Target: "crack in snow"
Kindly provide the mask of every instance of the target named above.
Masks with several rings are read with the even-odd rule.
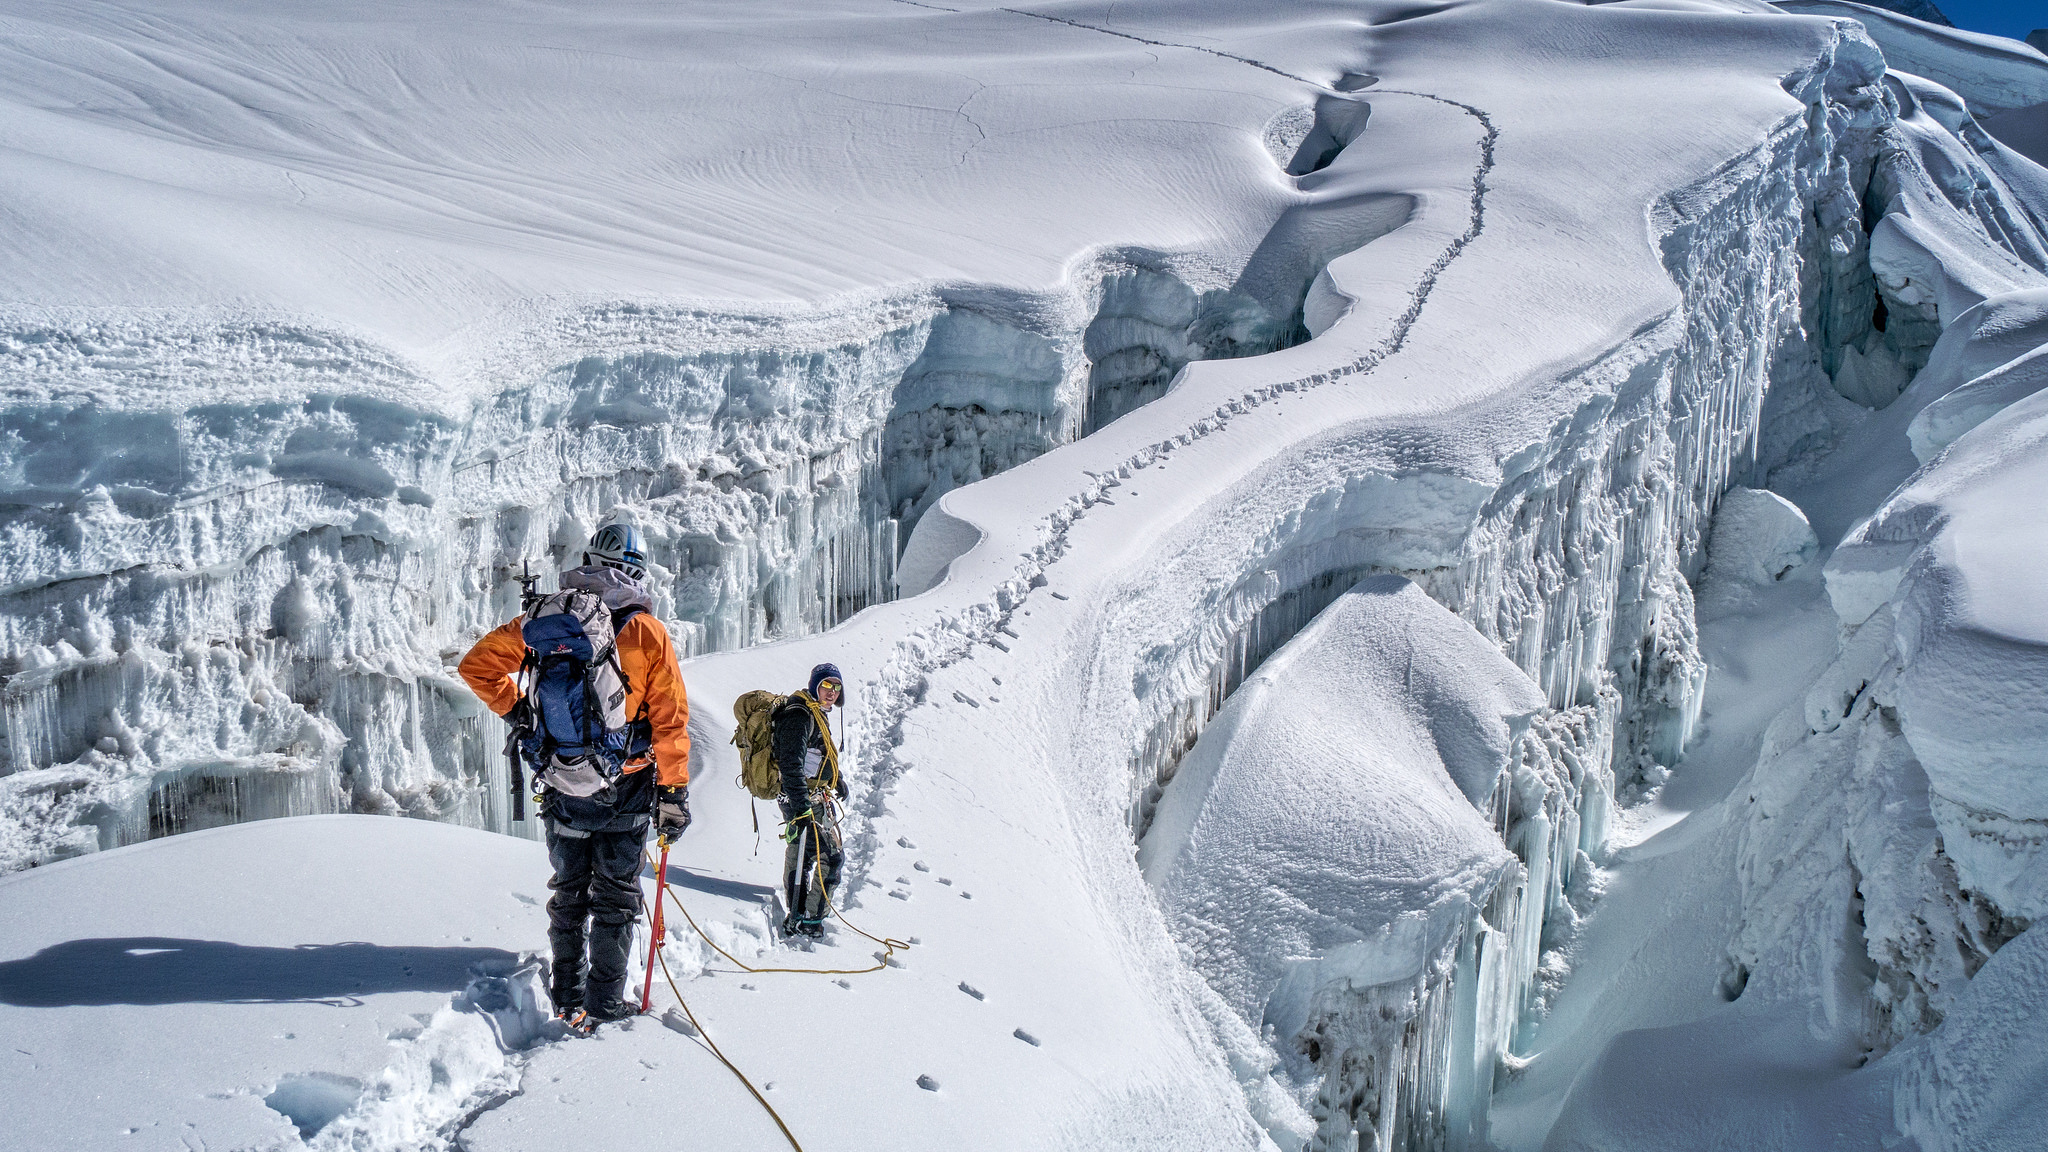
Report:
[[[1015,577],[996,588],[994,599],[964,610],[959,616],[905,636],[883,668],[878,747],[881,751],[870,769],[872,782],[861,810],[871,830],[848,843],[850,861],[863,874],[872,864],[877,848],[872,822],[883,813],[888,795],[909,766],[896,758],[910,713],[926,701],[931,676],[966,659],[983,643],[1007,651],[996,638],[1000,634],[1015,635],[1008,625],[1034,591],[1049,584],[1045,573],[1063,557],[1073,525],[1132,472],[1166,461],[1178,450],[1227,428],[1231,419],[1285,396],[1370,372],[1402,349],[1441,275],[1484,230],[1484,200],[1499,133],[1490,116],[1476,106],[1428,92],[1378,88],[1376,94],[1411,96],[1457,108],[1481,124],[1480,155],[1472,178],[1468,225],[1420,275],[1406,308],[1379,345],[1344,365],[1252,389],[1178,434],[1140,449],[1115,467],[1093,474],[1095,481],[1042,521],[1044,540],[1025,557]],[[1196,48],[1308,82],[1258,61]],[[1027,12],[1017,13],[1063,23],[1074,22]]]
[[[1158,47],[1179,48],[1201,52],[1224,59],[1244,64],[1304,83],[1325,87],[1317,82],[1256,59],[1205,46],[1155,40],[1065,18],[1014,8],[1000,8],[1001,11],[1096,32]]]

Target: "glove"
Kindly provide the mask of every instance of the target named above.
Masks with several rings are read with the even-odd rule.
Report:
[[[689,810],[686,786],[662,786],[657,789],[655,824],[657,834],[662,837],[672,839],[681,835],[688,827],[692,818]]]
[[[837,799],[843,802],[847,800],[849,796],[849,788],[843,776],[841,776],[835,781],[834,792]]]

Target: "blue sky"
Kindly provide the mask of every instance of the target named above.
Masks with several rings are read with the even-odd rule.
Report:
[[[2032,28],[2048,27],[2048,4],[2040,0],[1934,0],[1935,5],[1958,26],[1965,29],[2023,39]]]

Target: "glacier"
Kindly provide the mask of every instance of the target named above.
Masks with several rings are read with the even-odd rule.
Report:
[[[344,33],[302,12],[230,44],[196,1],[140,16],[19,16],[1,128],[27,161],[13,176],[15,301],[0,308],[9,545],[0,582],[0,851],[9,895],[193,843],[228,857],[245,821],[339,811],[511,831],[497,725],[447,670],[473,636],[513,612],[521,570],[553,572],[607,511],[632,517],[652,541],[657,610],[688,650],[700,822],[679,848],[710,935],[748,956],[771,948],[723,707],[828,658],[848,670],[850,914],[917,925],[902,968],[825,994],[836,1029],[804,1041],[750,1037],[748,1057],[805,1088],[790,1115],[854,1145],[1076,1147],[1651,1147],[1689,1135],[1631,1121],[1627,1068],[1653,1024],[1742,1039],[1765,1012],[1812,1023],[1794,1062],[1864,1054],[1839,1106],[1933,1146],[1980,1147],[1998,1106],[1954,1073],[1979,974],[2025,982],[2038,896],[2029,696],[1986,710],[1987,685],[2040,685],[2025,587],[2041,293],[2048,290],[2048,174],[1977,124],[2020,107],[2048,61],[1830,2],[1599,5],[1495,0],[1433,11],[1329,4],[1261,18],[1218,2],[1019,10],[900,4],[711,11],[667,24],[626,3],[548,15],[548,46],[517,21],[376,9]],[[393,1047],[285,1071],[359,1086],[316,1141],[512,1148],[578,1122],[531,1086],[565,1075],[640,1076],[686,1028],[645,1022],[588,1051],[468,1027],[489,991],[469,987]],[[1608,1008],[1632,986],[1604,969],[1639,857],[1670,833],[1705,855],[1713,966],[1684,1008]],[[1801,648],[1772,686],[1805,701],[1782,715],[1715,687],[1771,611]],[[757,990],[685,939],[666,948],[710,1020],[759,1018]],[[712,1143],[749,1143],[749,1101],[721,1079],[716,1110],[640,1100],[637,1118]],[[246,1084],[235,1123],[292,1147],[297,1080]],[[1710,760],[1731,780],[1725,803],[1663,815]],[[1309,725],[1323,758],[1373,746],[1369,789],[1290,744]],[[1439,845],[1406,890],[1375,860]],[[461,1070],[459,1100],[418,1086],[432,1061]],[[1273,871],[1300,881],[1276,902],[1251,879]],[[684,146],[644,131],[670,121],[699,126]]]

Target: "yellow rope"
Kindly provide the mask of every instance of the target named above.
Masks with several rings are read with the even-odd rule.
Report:
[[[740,1080],[756,1100],[768,1113],[795,1152],[804,1152],[801,1145],[778,1113],[746,1076],[721,1051],[698,1020],[684,999],[668,968],[657,941],[654,949],[665,979],[683,1012],[706,1046],[719,1061]]]
[[[850,929],[873,942],[883,945],[887,951],[882,964],[897,951],[910,949],[912,945],[908,942],[891,938],[876,937],[855,925],[833,903],[829,889],[823,885],[822,859],[814,861],[820,880],[820,891],[824,893],[828,911]],[[833,823],[836,836],[840,832],[835,810],[828,803],[826,811]]]
[[[899,949],[909,949],[911,944],[892,938],[876,937],[848,921],[842,912],[833,905],[829,891],[823,884],[822,853],[813,848],[819,891],[824,892],[828,910],[852,931],[887,948],[881,962],[869,968],[846,970],[783,968],[754,968],[740,961],[722,948],[703,931],[674,892],[652,855],[643,848],[643,856],[657,871],[657,878],[662,890],[699,936],[725,959],[749,973],[789,973],[834,975],[863,974],[881,970]],[[657,939],[652,948],[665,980],[683,1013],[708,1049],[745,1087],[770,1116],[795,1152],[803,1152],[803,1148],[779,1114],[750,1080],[718,1047],[682,996]],[[839,831],[835,815],[833,819],[835,833]]]
[[[814,868],[819,889],[825,896],[828,910],[852,931],[885,947],[885,954],[875,965],[858,969],[826,969],[783,967],[754,967],[740,960],[724,949],[703,930],[669,884],[665,875],[658,877],[662,890],[700,938],[729,963],[749,974],[810,974],[833,975],[868,974],[882,970],[897,951],[909,949],[913,945],[901,940],[874,936],[855,925],[834,904],[824,883],[821,853],[814,848]],[[651,866],[656,866],[652,856],[643,849],[643,855]],[[839,829],[834,818],[835,833]]]

